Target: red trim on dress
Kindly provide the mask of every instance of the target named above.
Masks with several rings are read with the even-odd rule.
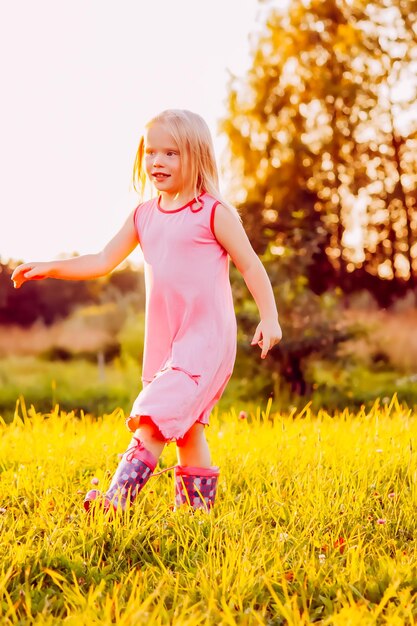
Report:
[[[216,238],[215,232],[214,230],[214,226],[215,210],[220,203],[221,202],[217,201],[213,204],[211,211],[210,222],[210,229],[214,237]]]
[[[137,214],[143,203],[140,203],[136,208],[134,211],[133,217],[133,221],[138,241],[139,243],[139,231],[137,225]]]
[[[162,213],[169,214],[176,213],[183,210],[184,209],[190,207],[194,204],[196,200],[200,201],[203,196],[205,192],[201,193],[197,198],[198,199],[194,198],[189,202],[183,206],[177,209],[168,211],[163,209],[160,205],[161,196],[158,196],[157,205],[158,210],[162,212]],[[199,212],[203,207],[202,205],[200,208],[194,211],[191,209],[192,212]]]

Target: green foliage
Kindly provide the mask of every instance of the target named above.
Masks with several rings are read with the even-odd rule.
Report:
[[[284,248],[279,258],[271,252],[272,245],[263,256],[263,261],[274,289],[283,331],[283,341],[271,351],[267,359],[261,361],[258,357],[257,348],[250,347],[250,341],[258,321],[258,313],[247,291],[245,284],[237,271],[232,271],[232,279],[238,324],[238,343],[239,347],[235,369],[235,376],[247,381],[247,395],[242,397],[248,399],[251,393],[273,395],[277,401],[281,398],[285,407],[290,400],[297,401],[297,396],[307,396],[313,392],[315,381],[309,375],[310,363],[316,360],[325,358],[338,361],[337,367],[343,367],[342,357],[338,356],[337,349],[339,345],[357,335],[360,330],[353,324],[348,325],[343,319],[343,301],[340,293],[325,293],[319,296],[310,289],[304,276],[295,275],[292,264],[295,255],[289,248]]]
[[[330,410],[335,406],[339,407],[346,405],[353,409],[373,403],[377,397],[381,397],[385,403],[396,393],[405,404],[411,407],[417,407],[417,379],[416,375],[403,376],[388,367],[379,369],[375,368],[371,370],[360,363],[353,361],[345,360],[345,367],[343,368],[328,361],[314,360],[309,363],[309,370],[307,376],[313,383],[314,393],[312,397],[312,406],[316,409],[320,406]]]
[[[116,359],[110,364],[93,363],[80,359],[67,362],[61,361],[49,362],[30,357],[11,357],[0,361],[0,416],[8,422],[12,419],[19,398],[24,394],[28,407],[34,405],[38,411],[50,412],[57,405],[67,411],[76,410],[78,414],[82,411],[97,415],[104,412],[112,412],[118,406],[127,412],[141,387],[139,362],[132,359],[127,363]]]
[[[259,406],[247,419],[238,419],[235,410],[213,416],[208,435],[213,457],[221,468],[217,502],[211,513],[170,510],[173,497],[172,477],[167,473],[151,479],[130,512],[115,521],[107,521],[100,511],[88,518],[82,509],[82,500],[94,476],[105,490],[118,461],[117,454],[127,446],[130,437],[119,411],[96,420],[53,411],[46,416],[20,409],[12,425],[1,427],[0,536],[0,618],[2,625],[128,625],[217,626],[221,624],[320,624],[374,626],[413,625],[417,616],[416,492],[413,477],[417,471],[411,436],[416,427],[416,417],[394,400],[382,408],[377,404],[369,411],[313,414],[307,406],[301,413],[281,414]],[[165,467],[175,464],[175,448],[168,446],[159,465]]]
[[[143,310],[139,311],[131,310],[128,314],[127,318],[123,326],[118,333],[117,337],[120,347],[121,358],[128,362],[132,360],[141,362],[143,357],[144,345],[145,319],[145,314]]]
[[[97,305],[122,298],[126,299],[126,294],[130,294],[129,299],[132,305],[144,304],[144,289],[142,272],[127,266],[115,272],[104,278],[87,281],[57,281],[53,279],[27,282],[21,289],[15,290],[10,279],[13,269],[12,264],[0,263],[0,324],[15,324],[26,327],[31,325],[37,320],[42,320],[48,325],[57,320],[68,317],[76,308],[92,305]]]

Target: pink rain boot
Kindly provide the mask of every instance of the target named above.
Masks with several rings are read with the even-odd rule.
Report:
[[[104,497],[103,506],[108,511],[112,506],[114,510],[125,510],[127,502],[133,503],[135,499],[152,474],[157,464],[157,460],[151,452],[147,450],[141,441],[133,436],[132,444],[124,454],[114,475],[110,486]],[[87,494],[84,501],[84,507],[87,512],[90,508],[91,502],[98,499],[102,499],[102,495],[100,491],[96,490],[90,490]]]
[[[210,510],[214,504],[216,494],[219,472],[219,467],[204,468],[180,466],[175,466],[175,507],[176,509],[185,504],[189,504],[194,510],[199,509]]]

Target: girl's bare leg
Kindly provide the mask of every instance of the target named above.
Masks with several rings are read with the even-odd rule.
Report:
[[[135,431],[134,436],[142,442],[146,449],[150,451],[155,457],[157,459],[159,458],[163,450],[166,442],[162,440],[160,435],[156,427],[151,424],[146,423],[139,426]]]
[[[200,423],[195,423],[182,439],[177,442],[177,451],[179,464],[175,469],[175,509],[186,505],[191,506],[194,510],[199,509],[209,510],[214,504],[217,488],[219,469],[211,466],[211,457],[205,435],[205,427]]]
[[[211,457],[207,441],[205,435],[205,426],[200,423],[195,423],[186,434],[181,441],[181,443],[177,442],[177,453],[179,465],[184,466],[203,468],[211,468]]]

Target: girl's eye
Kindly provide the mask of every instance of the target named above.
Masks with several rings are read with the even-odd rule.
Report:
[[[174,156],[178,154],[174,151],[168,151],[167,154],[169,156]]]

